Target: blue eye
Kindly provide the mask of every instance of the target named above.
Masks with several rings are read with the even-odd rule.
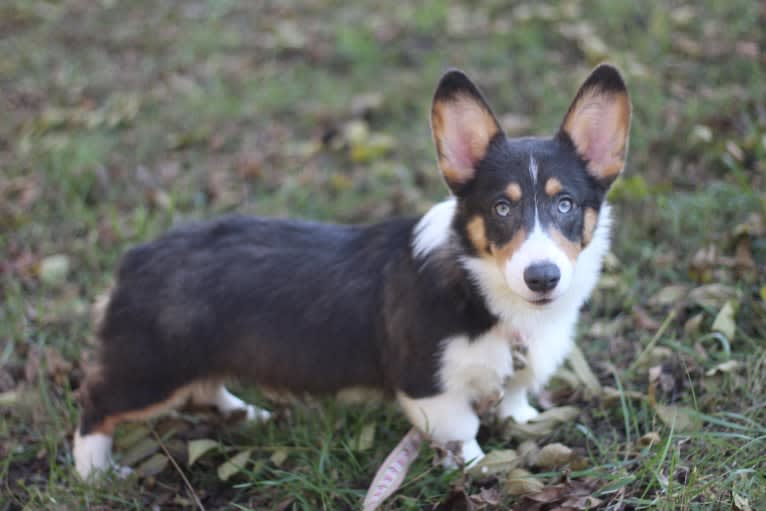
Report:
[[[560,199],[557,205],[557,208],[560,213],[563,214],[569,213],[573,208],[574,205],[572,200],[566,197],[561,199]]]
[[[494,210],[497,215],[501,217],[506,217],[511,213],[511,208],[509,204],[505,201],[498,201],[494,206]]]

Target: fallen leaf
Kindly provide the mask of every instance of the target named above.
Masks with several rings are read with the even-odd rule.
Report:
[[[115,442],[115,448],[124,451],[129,449],[138,444],[138,442],[147,437],[151,434],[151,430],[146,425],[139,423],[132,423],[123,428],[124,433],[116,437]]]
[[[469,498],[472,502],[479,505],[480,509],[484,509],[488,506],[499,506],[502,502],[502,494],[500,490],[496,485],[488,488],[483,487],[478,494],[469,495]]]
[[[565,406],[563,407],[558,407],[547,410],[534,419],[524,424],[518,424],[513,421],[509,421],[506,426],[506,436],[512,438],[517,438],[522,440],[539,438],[551,433],[558,425],[573,420],[578,416],[580,411],[577,407],[571,406]]]
[[[122,465],[131,466],[155,453],[161,449],[159,445],[153,438],[147,437],[141,440],[137,443],[125,453],[123,455],[121,461]]]
[[[714,331],[720,332],[730,340],[734,338],[736,330],[735,315],[735,305],[732,300],[728,300],[723,306],[716,317],[711,328]]]
[[[648,301],[649,304],[655,306],[668,306],[677,304],[688,292],[688,286],[678,284],[676,285],[671,285],[664,287],[652,296]]]
[[[136,472],[145,477],[149,477],[158,474],[164,470],[170,461],[167,456],[161,453],[157,453],[152,456],[143,462],[136,468]]]
[[[738,298],[739,294],[735,287],[714,283],[700,286],[692,290],[689,294],[689,299],[694,303],[703,307],[714,309],[719,308],[729,300]]]
[[[354,117],[362,117],[376,110],[378,110],[383,106],[384,100],[383,94],[379,92],[370,92],[352,97],[350,102],[351,112]]]
[[[700,312],[687,320],[684,325],[684,332],[689,335],[695,334],[699,332],[702,322],[704,318],[704,313]]]
[[[235,474],[242,470],[247,464],[251,455],[251,449],[247,449],[242,451],[219,466],[217,470],[217,476],[222,481],[226,481]]]
[[[285,449],[279,449],[274,452],[270,458],[270,461],[277,467],[281,467],[287,459],[289,455],[288,451]]]
[[[57,285],[62,283],[65,281],[70,269],[70,261],[68,256],[61,254],[45,257],[40,263],[38,274],[41,281],[49,285]]]
[[[589,365],[578,345],[574,344],[571,352],[569,355],[569,364],[574,372],[588,391],[591,396],[598,396],[601,392],[601,385]]]
[[[661,438],[658,432],[654,431],[645,434],[639,438],[638,443],[641,447],[650,447],[660,442]]]
[[[702,426],[702,421],[697,412],[691,408],[680,406],[656,404],[654,408],[657,415],[664,424],[677,432],[689,432],[698,431]]]
[[[537,459],[537,465],[542,468],[552,470],[560,467],[568,463],[573,457],[574,453],[571,448],[561,443],[554,443],[544,446],[539,453]]]
[[[721,363],[710,369],[704,374],[707,376],[713,376],[718,373],[727,373],[732,371],[740,367],[742,365],[736,360],[731,360]]]
[[[196,439],[188,442],[187,450],[188,466],[192,466],[195,461],[211,450],[219,446],[219,443],[210,439]]]
[[[494,450],[488,453],[475,465],[468,470],[468,474],[475,479],[485,478],[489,476],[506,473],[517,467],[521,463],[521,459],[513,449],[507,449],[503,450]]]
[[[396,140],[390,135],[382,133],[373,133],[363,140],[352,143],[349,154],[352,161],[356,163],[363,163],[371,161],[381,157],[394,148],[396,144]]]
[[[518,468],[511,471],[508,476],[505,487],[506,493],[513,496],[517,496],[524,495],[541,491],[544,487],[544,483],[535,477],[528,471],[520,468]]]
[[[732,490],[732,509],[735,511],[752,511],[748,500]]]
[[[359,452],[363,452],[370,449],[373,446],[376,428],[375,424],[373,423],[364,426],[357,437],[352,442],[352,450]]]
[[[17,390],[11,390],[0,393],[0,407],[11,407],[17,404],[19,400],[20,396],[20,392]]]
[[[417,457],[424,437],[416,428],[412,428],[387,457],[380,466],[368,490],[363,503],[363,511],[374,511],[391,495],[397,490],[403,481],[412,463]]]
[[[536,466],[537,462],[537,458],[540,452],[540,448],[535,442],[530,440],[526,440],[519,445],[517,449],[518,455],[522,460],[522,464],[526,466]]]

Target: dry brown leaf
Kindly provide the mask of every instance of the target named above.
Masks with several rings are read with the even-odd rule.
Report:
[[[537,459],[537,465],[542,468],[552,470],[560,467],[568,463],[573,458],[574,454],[571,448],[561,443],[554,443],[544,446],[539,453]]]
[[[526,440],[519,445],[517,449],[518,454],[522,461],[522,464],[529,467],[537,465],[537,459],[540,452],[540,448],[534,441]]]
[[[244,468],[250,460],[251,452],[250,448],[242,451],[219,466],[217,470],[217,476],[222,481],[226,481]]]
[[[281,467],[287,459],[289,455],[288,451],[283,448],[282,449],[278,449],[274,452],[270,458],[270,461],[277,467]]]
[[[500,474],[507,473],[521,464],[522,460],[513,449],[507,449],[505,450],[493,450],[488,453],[476,464],[468,470],[468,474],[475,479],[479,479]]]
[[[650,447],[657,444],[662,440],[658,432],[653,431],[645,434],[639,438],[638,443],[641,447]]]
[[[732,300],[727,300],[726,302],[720,310],[715,319],[711,328],[713,331],[717,331],[724,335],[727,339],[731,340],[735,337],[736,329],[735,315],[736,313],[736,303]]]
[[[577,376],[587,390],[590,395],[594,397],[600,395],[602,389],[599,381],[593,372],[584,355],[577,344],[575,344],[569,356],[569,363]]]
[[[513,496],[517,496],[524,495],[541,491],[544,487],[544,483],[538,479],[536,479],[529,471],[519,468],[518,468],[511,471],[508,475],[505,487],[506,493]]]
[[[752,511],[751,507],[748,500],[732,490],[732,509],[735,511]]]
[[[206,439],[196,439],[188,442],[187,449],[187,465],[192,466],[195,461],[211,450],[219,446],[218,442],[210,439]]]
[[[152,437],[145,437],[137,443],[125,453],[122,455],[121,463],[127,466],[131,466],[140,461],[156,453],[161,449],[159,445]]]
[[[736,288],[722,284],[715,283],[697,287],[689,293],[689,298],[692,302],[704,307],[712,309],[717,309],[729,300],[734,299],[738,299],[739,293]]]
[[[713,376],[719,373],[728,373],[733,371],[741,367],[741,364],[736,360],[731,360],[721,363],[710,369],[704,374],[707,376]]]
[[[686,296],[689,290],[688,286],[678,284],[663,287],[648,300],[648,303],[653,306],[668,306],[675,305]]]
[[[515,438],[523,440],[534,439],[550,434],[555,428],[562,423],[574,420],[579,414],[579,408],[572,406],[566,406],[562,407],[558,407],[547,410],[531,421],[523,424],[519,424],[512,421],[507,421],[505,435],[510,438]]]
[[[168,457],[165,454],[157,453],[152,456],[140,464],[136,469],[137,473],[144,477],[150,477],[159,474],[166,468],[169,463]]]
[[[691,408],[680,406],[658,404],[655,405],[655,411],[657,415],[664,424],[677,432],[689,432],[698,431],[702,426],[702,421],[697,412]]]

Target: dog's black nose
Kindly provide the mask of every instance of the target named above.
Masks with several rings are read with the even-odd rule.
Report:
[[[524,270],[524,279],[530,290],[537,292],[547,292],[555,288],[559,281],[561,276],[558,266],[549,262],[544,262],[531,265]]]

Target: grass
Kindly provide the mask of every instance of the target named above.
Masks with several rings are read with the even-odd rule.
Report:
[[[215,418],[183,415],[150,424],[188,477],[191,491],[170,464],[153,476],[87,487],[71,474],[70,436],[77,418],[74,392],[82,376],[82,362],[92,351],[89,306],[110,284],[119,255],[132,244],[152,238],[176,223],[230,211],[342,221],[374,221],[396,214],[421,212],[446,193],[434,164],[427,117],[433,87],[446,66],[463,67],[482,87],[500,115],[513,114],[525,134],[555,131],[577,85],[594,63],[607,58],[625,70],[635,109],[628,169],[612,193],[617,219],[613,258],[582,318],[578,340],[602,385],[617,389],[617,398],[592,399],[562,380],[554,381],[544,398],[582,407],[577,419],[536,440],[540,444],[564,442],[585,459],[581,466],[534,472],[544,483],[596,481],[593,492],[605,509],[741,509],[766,507],[766,138],[763,10],[756,2],[570,1],[557,4],[428,2],[380,7],[372,2],[149,2],[8,0],[0,8],[0,84],[3,118],[0,127],[0,403],[0,509],[193,509],[195,493],[207,509],[356,509],[378,465],[409,427],[393,405],[352,407],[328,400],[279,408],[276,422],[264,425],[223,425]],[[455,509],[462,498],[503,484],[476,481],[432,466],[428,447],[385,509]],[[149,454],[159,451],[145,425],[121,429],[117,453],[141,457],[135,447],[143,441]],[[216,467],[244,449],[253,450],[245,470],[221,482]],[[189,440],[213,438],[217,446],[190,467],[183,462]],[[712,326],[727,299],[736,307],[734,336],[714,332]],[[491,449],[519,447],[495,426],[481,431],[482,444]],[[662,405],[678,407],[697,427],[681,430],[661,416]],[[51,278],[46,267],[52,255],[65,255],[69,270]],[[355,439],[374,424],[374,442],[362,450]],[[521,498],[503,494],[495,508],[523,505]],[[649,447],[636,441],[654,432],[660,440]],[[673,300],[663,300],[671,286],[685,286]],[[255,390],[238,389],[249,398],[267,404]],[[728,372],[707,373],[732,360]]]

